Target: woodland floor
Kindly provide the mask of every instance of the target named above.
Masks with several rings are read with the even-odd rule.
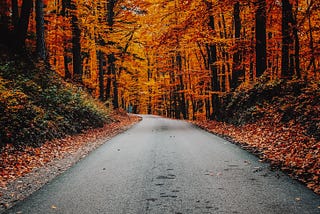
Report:
[[[320,142],[312,137],[305,135],[305,130],[297,125],[290,126],[275,122],[266,118],[263,118],[253,123],[237,126],[222,122],[212,121],[198,121],[193,123],[198,126],[220,136],[240,146],[261,158],[261,161],[265,161],[270,163],[272,167],[279,168],[288,173],[289,176],[300,181],[305,184],[316,193],[320,195]]]
[[[25,198],[37,190],[45,184],[57,176],[65,171],[81,159],[86,156],[92,151],[114,136],[126,130],[134,124],[138,122],[141,118],[123,113],[117,113],[112,116],[114,122],[107,124],[102,128],[89,130],[81,134],[67,137],[59,140],[55,140],[48,142],[37,148],[30,147],[26,147],[24,151],[19,151],[8,145],[2,152],[0,158],[0,212],[12,206],[17,202]]]

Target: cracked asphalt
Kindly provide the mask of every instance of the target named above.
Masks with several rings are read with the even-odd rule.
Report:
[[[256,213],[263,214],[272,213],[287,214],[320,213],[320,197],[298,182],[291,179],[281,172],[270,169],[268,164],[259,162],[258,158],[235,145],[214,135],[204,131],[186,122],[145,115],[142,121],[129,130],[115,137],[93,152],[86,158],[23,201],[4,213],[108,213],[112,214],[143,213],[171,213],[175,214],[194,213],[242,213],[247,214]]]

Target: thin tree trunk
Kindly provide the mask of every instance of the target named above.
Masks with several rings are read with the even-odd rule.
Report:
[[[77,82],[82,82],[82,76],[83,72],[82,68],[81,49],[80,38],[81,40],[81,31],[79,27],[79,23],[77,15],[73,12],[77,9],[76,3],[71,0],[62,0],[62,6],[61,15],[65,17],[71,17],[72,38],[72,49],[73,69],[73,80]],[[65,78],[67,78],[68,77],[70,73],[67,67],[67,62],[66,58],[65,59]],[[64,47],[65,57],[66,57],[67,53],[67,51],[66,47]],[[67,9],[70,9],[70,15],[68,12],[67,14]]]
[[[296,75],[298,79],[301,79],[301,75],[300,62],[300,44],[299,39],[297,26],[294,27],[294,31],[293,34],[294,32],[295,46],[295,65]]]
[[[64,78],[67,79],[71,79],[72,77],[72,75],[71,75],[68,65],[69,65],[68,61],[69,63],[69,57],[67,55],[67,48],[64,48],[64,66],[65,74]]]
[[[281,72],[281,77],[284,78],[291,78],[293,74],[290,68],[291,67],[290,62],[290,57],[289,53],[290,45],[292,44],[291,31],[289,24],[293,22],[291,22],[292,16],[292,6],[289,1],[290,0],[282,0],[282,47]]]
[[[256,19],[255,23],[256,29],[256,57],[256,77],[260,77],[263,74],[267,67],[267,63],[266,42],[266,0],[258,0],[257,3]]]
[[[218,70],[216,65],[215,64],[217,61],[217,48],[215,44],[211,44],[207,46],[208,59],[208,63],[210,67],[211,73],[211,88],[212,94],[211,101],[213,112],[211,118],[212,119],[216,119],[218,115],[219,107],[220,106],[219,95],[216,93],[220,91],[220,89],[218,75]],[[214,18],[212,14],[209,14],[209,24],[208,22],[209,28],[213,31],[215,31],[215,25]],[[206,1],[208,14],[209,13],[211,13],[212,9],[212,3]]]
[[[240,8],[240,3],[238,0],[234,5],[234,29],[235,43],[236,49],[237,49],[233,55],[233,65],[231,87],[232,90],[236,89],[239,85],[240,84],[239,80],[244,74],[243,70],[241,67],[241,62],[240,49],[239,44],[240,46],[241,28]]]
[[[36,36],[37,34],[36,45],[37,55],[40,59],[45,60],[46,60],[46,51],[45,38],[44,19],[44,14],[43,9],[44,5],[43,4],[43,0],[36,0]]]
[[[12,0],[12,21],[14,28],[15,29],[16,29],[18,24],[19,18],[18,4],[18,0]]]
[[[316,78],[316,72],[317,72],[315,60],[315,56],[314,51],[315,53],[314,46],[313,29],[312,30],[311,15],[309,10],[308,17],[309,33],[310,40],[309,45],[311,52],[311,56],[310,63],[307,69],[309,70],[312,64],[313,67],[314,75]],[[308,4],[310,4],[312,3],[312,0],[311,3],[309,3],[309,1],[308,0]]]
[[[180,90],[179,95],[180,93],[180,100],[179,98],[180,104],[179,102],[180,108],[180,110],[182,114],[184,119],[188,118],[187,117],[186,104],[185,98],[185,94],[184,92],[180,92],[184,90],[184,85],[182,73],[182,58],[179,52],[176,57],[176,62],[178,71],[179,79],[179,86],[178,90]]]
[[[115,58],[114,54],[110,54],[106,57],[108,58],[108,62],[107,77],[106,94],[106,100],[110,99],[111,97],[111,87],[114,81],[115,67]]]
[[[113,108],[117,108],[119,107],[118,100],[118,85],[117,81],[115,63],[116,59],[114,54],[113,53],[108,55],[108,73],[106,91],[106,97],[108,100],[111,96],[111,83],[113,86],[113,99],[112,104],[113,102]],[[114,9],[116,2],[116,0],[109,0],[107,3],[107,13],[108,11],[107,18],[107,23],[109,27],[109,31],[111,32],[113,31],[114,17],[115,16]],[[111,45],[114,43],[111,41],[109,41],[109,44]],[[111,77],[112,74],[112,79]]]
[[[29,20],[33,6],[33,0],[23,0],[21,11],[21,15],[17,25],[17,27],[15,30],[15,41],[14,46],[17,51],[22,51],[25,47],[25,42],[27,34],[29,22]]]
[[[81,46],[80,42],[81,36],[81,31],[79,27],[78,17],[74,14],[73,13],[71,17],[72,31],[72,43],[73,63],[73,79],[77,82],[82,82],[82,73],[83,73],[82,69],[81,50]],[[75,5],[71,8],[75,8],[76,7]]]
[[[97,56],[98,54],[99,70],[99,98],[102,102],[103,101],[105,100],[104,91],[104,74],[103,65],[104,59],[102,51],[98,51],[98,52]]]
[[[63,44],[64,52],[63,50],[64,58],[64,66],[65,74],[64,78],[67,79],[71,79],[72,77],[72,75],[69,69],[69,63],[68,50],[67,45],[68,47],[68,41],[66,33],[64,33]],[[70,0],[62,0],[62,5],[61,14],[63,17],[67,17],[67,11],[66,13],[67,8],[70,8]],[[63,29],[64,30],[65,30],[64,26]]]
[[[113,88],[114,86],[113,91],[113,107],[114,109],[118,109],[119,108],[118,93],[118,86],[116,72],[114,68],[113,79]]]

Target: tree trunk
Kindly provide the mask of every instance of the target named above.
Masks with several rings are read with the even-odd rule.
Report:
[[[72,75],[71,74],[68,66],[69,62],[69,58],[67,54],[67,49],[68,48],[64,47],[64,64],[65,74],[64,78],[67,79],[71,79],[72,77]]]
[[[114,109],[118,109],[119,108],[118,93],[118,89],[117,78],[116,73],[114,68],[113,79],[113,88],[114,86],[113,91],[113,107]]]
[[[108,55],[108,73],[106,89],[106,99],[110,99],[111,95],[111,83],[113,86],[113,98],[112,102],[113,104],[113,108],[117,108],[119,107],[118,100],[118,87],[116,73],[115,63],[116,59],[114,54],[113,53]],[[114,23],[114,15],[115,17],[114,9],[116,1],[117,0],[109,0],[107,3],[107,23],[109,27],[109,31],[112,32],[112,28]],[[108,41],[109,45],[113,45],[113,41]]]
[[[36,36],[37,34],[36,45],[37,55],[40,59],[45,60],[46,58],[46,54],[45,35],[44,23],[43,0],[36,0]]]
[[[260,77],[263,74],[267,67],[267,63],[266,42],[266,0],[258,0],[257,3],[256,18],[255,22],[256,30],[256,35],[255,33],[256,39],[256,77]]]
[[[107,19],[108,26],[111,28],[113,26],[114,22],[114,9],[116,1],[117,0],[108,0],[107,7],[108,14]]]
[[[183,119],[187,119],[187,112],[186,108],[185,93],[183,91],[185,87],[184,85],[182,73],[182,58],[179,52],[176,57],[176,63],[178,71],[179,79],[179,88],[178,88],[180,96],[179,102],[180,110],[183,116]]]
[[[114,54],[110,54],[106,57],[108,58],[108,62],[107,77],[106,92],[106,96],[105,94],[106,100],[107,100],[111,98],[111,91],[112,77],[112,73],[113,75],[115,68],[115,64],[114,66],[115,59]]]
[[[296,75],[298,79],[301,79],[300,61],[300,44],[299,40],[298,31],[297,27],[295,26],[294,30],[293,34],[294,32],[295,46],[295,65]]]
[[[16,29],[18,24],[19,18],[18,4],[18,0],[12,0],[12,21],[14,28],[15,29]]]
[[[105,100],[104,91],[104,67],[103,69],[104,65],[103,66],[104,62],[104,55],[102,51],[98,51],[97,57],[98,55],[99,69],[99,98],[102,102],[103,101]]]
[[[284,78],[292,78],[293,74],[292,71],[292,67],[290,64],[290,52],[289,54],[290,45],[292,44],[291,31],[289,24],[292,23],[292,6],[289,1],[290,0],[282,0],[282,48],[281,52],[282,56],[281,61],[281,77]]]
[[[220,88],[218,76],[218,70],[215,64],[217,60],[217,48],[215,44],[210,44],[207,50],[208,50],[208,59],[210,67],[211,73],[211,89],[214,93],[212,95],[212,101],[211,99],[213,112],[211,118],[211,119],[215,119],[217,118],[217,114],[219,110],[219,98],[217,92],[221,91],[220,90]],[[214,31],[215,29],[214,22],[214,18],[211,14],[209,17],[209,27]]]
[[[72,49],[73,69],[73,80],[77,82],[82,82],[82,76],[83,72],[82,69],[81,48],[81,42],[80,44],[81,36],[81,31],[79,27],[79,23],[78,18],[75,12],[77,8],[76,3],[71,0],[62,0],[62,6],[61,15],[65,17],[71,17],[72,40]],[[65,67],[66,79],[69,74],[67,66],[66,59],[65,60]],[[67,50],[65,46],[65,58],[67,54]],[[66,12],[69,8],[70,10],[70,14]]]
[[[313,67],[314,75],[316,78],[317,67],[316,69],[315,56],[315,50],[314,45],[313,30],[311,20],[311,15],[309,10],[308,14],[309,36],[310,38],[309,47],[311,51],[311,56],[310,63],[307,69],[309,70],[311,67],[311,66]],[[307,1],[309,6],[310,5],[314,2],[311,1],[309,4],[309,1]]]
[[[69,69],[69,63],[68,50],[67,45],[68,47],[68,41],[66,37],[66,34],[64,33],[63,45],[64,51],[64,66],[65,74],[64,78],[67,79],[71,79],[72,77],[72,75]],[[61,14],[63,17],[67,17],[67,11],[66,13],[67,8],[70,8],[70,0],[62,0],[62,5]],[[63,30],[65,30],[64,27]]]
[[[17,27],[15,30],[15,34],[14,48],[18,51],[22,51],[25,47],[25,42],[27,34],[29,22],[29,20],[33,6],[33,0],[23,0],[21,11],[21,15],[17,25]]]
[[[72,31],[72,44],[73,64],[73,79],[77,82],[82,82],[82,69],[81,50],[81,46],[80,42],[81,36],[81,31],[79,27],[78,18],[74,13],[71,17]],[[75,5],[71,8],[75,8],[76,7]]]
[[[233,65],[231,87],[233,90],[237,88],[240,84],[240,77],[243,77],[244,75],[243,69],[241,67],[241,62],[240,49],[239,44],[240,46],[241,27],[240,8],[240,4],[238,0],[234,5],[234,30],[235,42],[236,50],[234,54],[233,55]]]

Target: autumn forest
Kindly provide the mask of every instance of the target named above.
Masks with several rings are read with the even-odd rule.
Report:
[[[1,8],[2,38],[9,39],[16,50],[30,49],[37,53],[39,59],[46,60],[54,70],[66,79],[70,79],[84,85],[92,95],[116,108],[123,108],[135,113],[144,113],[164,115],[169,117],[191,119],[216,118],[222,96],[230,92],[252,86],[260,77],[271,80],[280,79],[302,79],[309,82],[319,80],[320,56],[319,44],[320,2],[312,0],[298,1],[285,0],[229,1],[187,0],[181,1],[177,0],[167,1],[158,0],[148,1],[104,0],[98,1],[66,0],[34,1],[30,0],[12,1],[3,1]]]

